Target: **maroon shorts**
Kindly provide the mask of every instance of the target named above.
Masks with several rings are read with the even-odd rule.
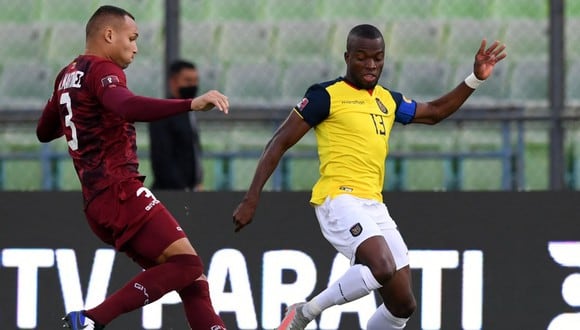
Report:
[[[186,236],[176,220],[168,211],[160,201],[156,199],[149,189],[145,188],[140,180],[136,178],[114,184],[97,196],[88,206],[85,211],[88,222],[94,233],[104,242],[113,246],[119,251],[126,251],[128,255],[140,263],[144,262],[138,259],[154,260],[173,242]]]

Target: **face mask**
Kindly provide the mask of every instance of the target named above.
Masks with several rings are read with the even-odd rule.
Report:
[[[192,98],[196,97],[198,89],[198,87],[196,86],[183,86],[185,87],[180,87],[178,90],[178,94],[180,98],[186,99],[188,98]]]

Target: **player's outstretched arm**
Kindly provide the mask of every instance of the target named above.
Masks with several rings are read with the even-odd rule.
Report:
[[[181,113],[193,110],[202,111],[210,110],[215,106],[225,113],[227,113],[229,108],[229,104],[226,96],[216,91],[211,91],[200,96],[194,99],[159,99],[135,95],[130,90],[123,86],[119,86],[112,88],[107,88],[102,94],[100,100],[104,107],[116,113],[129,122],[148,122],[158,120]]]
[[[496,64],[505,58],[507,55],[504,51],[506,46],[496,41],[486,48],[486,41],[484,38],[475,56],[473,73],[469,76],[454,89],[452,91],[437,99],[426,103],[418,103],[416,113],[412,123],[435,124],[446,118],[459,109],[459,108],[480,84],[490,77]]]
[[[275,169],[284,153],[307,133],[310,127],[294,110],[284,122],[277,130],[266,146],[264,151],[259,161],[252,181],[249,189],[241,202],[234,211],[233,216],[233,222],[235,226],[235,231],[237,232],[250,223],[254,216],[262,190],[264,185]]]

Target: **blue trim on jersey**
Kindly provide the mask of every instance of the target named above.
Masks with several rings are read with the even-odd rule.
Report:
[[[406,101],[402,94],[394,91],[389,91],[397,105],[397,109],[395,113],[395,121],[405,125],[411,123],[415,116],[416,112],[417,104],[415,100],[410,100],[410,102]]]

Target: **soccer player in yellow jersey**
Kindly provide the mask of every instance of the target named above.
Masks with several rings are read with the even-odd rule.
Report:
[[[320,162],[320,177],[313,189],[311,200],[324,237],[340,252],[351,260],[352,267],[339,279],[308,302],[298,303],[289,307],[279,329],[303,329],[326,308],[358,299],[377,289],[384,302],[369,319],[366,329],[402,329],[417,306],[412,291],[407,247],[381,199],[389,134],[395,121],[405,124],[414,123],[435,124],[454,113],[484,80],[490,76],[496,64],[506,57],[505,46],[496,41],[487,48],[485,38],[476,54],[472,74],[451,91],[437,99],[426,103],[414,101],[377,84],[383,68],[385,57],[385,44],[381,32],[374,26],[365,24],[354,27],[349,33],[344,57],[346,64],[346,75],[335,80],[312,85],[268,143],[259,162],[249,190],[233,214],[236,232],[252,221],[263,186],[276,167],[283,154],[311,129],[315,128]]]

